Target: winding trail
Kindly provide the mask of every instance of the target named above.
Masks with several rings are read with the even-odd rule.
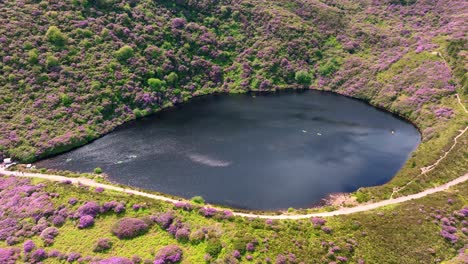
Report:
[[[467,130],[468,132],[468,126],[463,129],[464,130],[459,130],[460,134],[457,135],[453,140],[454,143],[452,145],[441,157],[432,164],[428,166],[424,167],[421,168],[421,173],[403,186],[394,188],[392,193],[389,199],[393,199],[394,194],[395,194],[404,189],[411,184],[417,179],[423,175],[431,171],[443,160],[447,157],[450,152],[451,152],[458,142],[458,140]],[[458,93],[454,95],[457,97],[457,101],[462,108],[466,114],[468,114],[468,110],[466,109],[464,105],[461,101],[461,99]]]
[[[442,185],[428,189],[419,193],[373,203],[355,206],[357,207],[343,208],[329,212],[324,212],[307,214],[285,215],[265,215],[250,213],[233,212],[234,215],[244,217],[270,219],[302,219],[320,216],[325,217],[329,216],[344,215],[371,210],[385,206],[396,204],[424,197],[428,195],[446,190],[453,186],[463,182],[468,181],[468,172],[466,174],[456,179]],[[93,187],[100,187],[104,189],[130,194],[168,202],[175,203],[184,200],[178,200],[159,195],[152,194],[130,189],[120,187],[108,184],[99,183],[91,179],[85,178],[73,178],[55,175],[14,171],[8,171],[1,167],[0,168],[0,174],[17,177],[38,178],[59,182],[69,181],[74,184],[80,184]]]
[[[460,104],[464,111],[464,112],[468,114],[468,111],[465,106],[461,101],[461,99],[458,93],[456,94],[455,94],[457,98],[458,103]]]

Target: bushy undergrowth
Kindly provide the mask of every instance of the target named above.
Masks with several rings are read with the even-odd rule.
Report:
[[[431,263],[456,257],[468,241],[467,233],[468,209],[465,198],[468,194],[467,182],[450,190],[403,204],[345,216],[287,221],[242,218],[233,216],[225,219],[219,211],[214,217],[196,213],[206,207],[194,204],[190,212],[176,205],[120,193],[109,192],[95,193],[85,187],[59,183],[33,183],[23,179],[1,177],[0,182],[0,200],[2,205],[14,203],[21,204],[33,197],[43,197],[43,202],[50,205],[47,214],[35,206],[1,208],[0,224],[14,216],[18,224],[2,229],[2,234],[9,233],[0,239],[0,260],[5,259],[13,263],[16,258],[29,262],[58,263],[64,262],[77,263],[242,263],[247,262],[282,263]],[[79,227],[78,212],[97,205],[100,209],[95,218],[94,225],[84,228]],[[115,201],[125,201],[125,207],[130,207],[134,204],[145,204],[144,208],[117,213],[111,210],[104,210],[104,205]],[[66,221],[59,227],[53,227],[52,218],[57,215],[65,215]],[[69,204],[70,199],[78,200],[75,204]],[[10,198],[12,192],[21,194]],[[15,237],[14,241],[7,237]],[[184,233],[182,240],[180,233]]]

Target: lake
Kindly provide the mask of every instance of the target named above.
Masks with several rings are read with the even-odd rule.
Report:
[[[111,133],[84,146],[63,154],[37,163],[39,167],[85,172],[90,172],[97,167],[102,168],[112,181],[128,185],[184,197],[203,196],[207,202],[238,208],[268,210],[311,207],[331,193],[356,191],[359,187],[379,185],[388,182],[399,170],[420,141],[420,134],[413,125],[389,113],[377,109],[363,102],[335,94],[316,91],[304,91],[262,95],[217,95],[200,97],[167,111],[125,124]]]

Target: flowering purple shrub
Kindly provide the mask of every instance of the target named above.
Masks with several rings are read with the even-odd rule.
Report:
[[[175,238],[180,241],[188,241],[190,236],[190,230],[186,227],[182,227],[177,230],[175,234]]]
[[[276,259],[275,263],[278,264],[287,264],[287,259],[284,255],[280,254],[276,257]]]
[[[249,242],[248,244],[247,242],[246,249],[247,251],[251,252],[255,251],[255,245],[253,243]]]
[[[35,243],[31,240],[26,241],[23,245],[23,249],[25,253],[29,253],[33,251],[36,247]]]
[[[58,227],[62,226],[65,222],[66,219],[62,216],[61,215],[57,215],[53,217],[52,222],[54,226]]]
[[[158,251],[155,257],[154,264],[166,264],[177,263],[181,261],[183,256],[183,252],[181,248],[175,245],[170,245],[163,248]]]
[[[185,26],[186,22],[185,19],[181,18],[176,18],[172,20],[172,26],[175,28],[179,29]]]
[[[174,203],[174,206],[179,209],[182,209],[186,211],[191,211],[193,208],[191,204],[186,202],[179,202],[181,201]]]
[[[6,242],[7,245],[10,246],[20,243],[20,239],[19,238],[14,236],[9,236],[11,237],[7,237]]]
[[[18,259],[18,251],[17,253],[14,249],[8,248],[10,249],[4,248],[0,248],[0,263],[5,264],[15,264],[17,259]]]
[[[70,205],[74,205],[79,201],[75,198],[70,198],[68,202]]]
[[[173,221],[172,223],[166,230],[175,237],[177,237],[175,238],[182,241],[186,241],[189,239],[190,235],[190,229],[186,226],[180,221]]]
[[[151,216],[151,219],[158,224],[161,228],[166,229],[171,225],[174,219],[174,214],[173,216],[172,212],[166,212],[153,216]]]
[[[210,207],[203,207],[199,209],[199,212],[204,216],[210,218],[208,217],[213,217],[218,211],[214,208]]]
[[[140,258],[138,255],[133,255],[131,260],[133,263],[134,264],[138,264],[142,262],[141,256]]]
[[[59,232],[57,228],[53,227],[48,227],[41,232],[40,236],[43,241],[48,245],[53,243],[56,236],[58,236]]]
[[[436,117],[441,118],[451,118],[454,113],[452,109],[446,107],[442,107],[437,109],[433,112],[435,113]]]
[[[311,221],[314,227],[318,228],[319,227],[323,226],[326,222],[326,220],[320,217],[313,217],[312,216]]]
[[[233,212],[229,210],[223,210],[221,218],[222,217],[224,219],[232,219],[234,216]]]
[[[74,252],[71,253],[69,253],[67,258],[67,262],[71,263],[78,260],[79,258],[80,260],[81,254]]]
[[[116,257],[110,257],[112,258],[105,259],[98,262],[98,264],[133,264],[135,263],[126,258]]]
[[[112,247],[112,243],[110,239],[106,238],[99,238],[97,242],[94,247],[93,252],[103,252],[110,249]]]
[[[93,225],[94,225],[94,217],[90,215],[83,215],[85,216],[81,216],[79,220],[78,228],[83,229],[83,228],[87,228]]]
[[[101,212],[108,212],[112,210],[113,211],[118,214],[123,213],[125,210],[125,205],[121,203],[115,201],[111,201],[103,204],[101,208]]]
[[[440,231],[440,234],[443,238],[452,243],[456,243],[458,240],[458,236],[449,232],[445,230],[441,230],[443,231]]]
[[[143,220],[135,218],[121,218],[112,228],[112,233],[121,239],[129,239],[143,234],[147,232],[149,228],[148,224],[146,224]]]
[[[346,263],[348,260],[346,257],[342,256],[337,256],[336,259],[341,263]]]
[[[465,207],[460,210],[455,212],[454,211],[454,215],[459,218],[462,219],[468,217],[468,207]]]
[[[95,217],[99,214],[101,208],[100,207],[97,203],[93,201],[88,201],[90,202],[87,202],[83,205],[78,208],[77,213],[79,217],[86,216],[86,215],[90,216]]]
[[[322,226],[321,229],[322,231],[328,234],[332,232],[332,229],[331,228],[326,226]]]
[[[54,250],[50,250],[48,253],[48,258],[55,258],[59,257],[60,253],[58,250],[52,249]]]
[[[23,179],[11,177],[0,177],[0,240],[8,240],[9,245],[16,243],[19,235],[24,236],[30,236],[42,232],[49,225],[46,219],[53,214],[54,208],[49,195],[42,191],[42,185],[33,186],[28,179]],[[35,223],[33,226],[20,224],[20,220],[32,218]]]
[[[32,251],[31,258],[31,262],[33,263],[37,263],[47,258],[48,256],[45,250],[40,248],[33,252]]]

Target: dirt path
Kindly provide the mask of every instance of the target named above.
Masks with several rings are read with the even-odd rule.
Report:
[[[460,104],[463,109],[465,113],[468,113],[468,111],[465,107],[463,103],[462,104],[461,99],[459,95],[460,94],[456,94],[457,100],[459,104]]]
[[[417,179],[423,175],[433,170],[441,161],[445,159],[450,152],[451,152],[458,142],[458,138],[460,138],[467,130],[468,132],[468,126],[464,129],[462,130],[458,130],[461,132],[455,138],[454,137],[453,144],[436,162],[431,165],[424,167],[421,168],[421,173],[403,186],[395,188],[394,189],[389,199],[393,199],[393,196],[400,191],[404,189],[409,185],[411,184]],[[465,107],[461,101],[459,94],[455,94],[456,97],[458,102],[462,108],[463,108],[464,112],[468,114],[468,111]]]
[[[407,201],[423,197],[427,195],[443,191],[453,186],[468,180],[468,173],[460,177],[445,184],[432,188],[426,190],[422,192],[397,198],[358,206],[349,208],[342,208],[335,211],[308,214],[288,215],[262,215],[250,213],[233,212],[235,216],[270,219],[302,219],[317,216],[323,216],[323,217],[349,214],[366,211],[382,207],[383,206],[401,203]],[[93,187],[100,187],[104,189],[136,195],[158,200],[175,203],[181,200],[172,199],[164,196],[147,193],[131,189],[128,189],[107,184],[103,184],[87,178],[71,178],[62,176],[36,173],[32,173],[13,171],[8,171],[3,168],[0,168],[0,174],[19,177],[35,178],[39,178],[58,182],[69,181],[74,184],[80,184]]]

